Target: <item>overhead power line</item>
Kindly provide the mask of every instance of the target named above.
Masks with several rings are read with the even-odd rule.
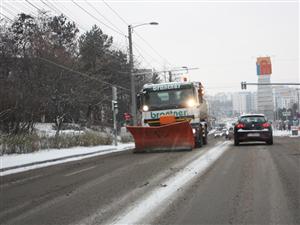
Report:
[[[26,13],[24,12],[29,11],[29,14],[32,15],[36,16],[39,14],[34,13],[36,12],[32,10],[32,6],[28,4],[28,3],[24,1],[20,1],[20,3],[16,5],[16,4],[14,5],[20,13]],[[19,7],[20,5],[20,9]]]
[[[67,14],[60,9],[59,8],[63,7],[66,11],[67,9],[63,6],[65,5],[60,5],[60,7],[54,5],[54,3],[51,3],[52,8],[51,6],[52,11],[55,6],[56,11],[55,9],[54,12],[55,10],[58,14],[59,12],[66,16],[69,20],[74,22],[77,26],[83,30],[83,31],[87,32],[91,29],[82,26],[77,22],[75,20],[71,19],[69,14]],[[118,61],[120,62],[120,59],[114,55],[112,54],[109,55],[114,58]],[[42,2],[44,1],[48,1],[46,2],[50,3],[49,0],[41,0]],[[122,35],[126,38],[128,37],[126,36]],[[47,6],[49,7],[49,5]]]
[[[147,46],[153,50],[153,52],[154,52],[162,59],[168,64],[171,66],[173,65],[164,57],[154,48],[151,44],[140,35],[135,31],[134,33],[135,33],[137,37],[138,37],[145,43],[146,43]]]
[[[28,0],[24,0],[33,7],[39,11],[37,12],[42,11],[41,9],[36,6]]]
[[[103,1],[108,8],[119,18],[122,22],[128,26],[130,24],[128,23],[127,23],[123,17],[116,11],[107,3],[103,0]]]
[[[2,5],[2,9],[12,16],[15,17],[16,15],[13,11],[3,6]]]
[[[87,29],[81,25],[77,23],[73,20],[65,13],[63,12],[59,9],[53,4],[50,2],[46,0],[45,1],[41,0],[41,2],[49,8],[49,9],[58,14],[62,14],[68,19],[71,21],[73,21],[78,27],[79,28],[84,31],[87,32],[88,29]],[[45,2],[46,1],[48,2]]]
[[[7,8],[8,7],[15,12],[17,13],[15,14],[19,14],[17,12],[21,11],[20,10],[11,5],[7,3],[5,4]],[[2,7],[3,7],[3,6],[2,5]]]
[[[133,44],[133,48],[137,51],[135,52],[138,52],[139,56],[147,63],[147,67],[148,65],[150,68],[154,68],[153,67],[149,61],[147,60],[146,59],[141,53],[138,48],[134,45]]]
[[[13,20],[1,12],[0,13],[1,15],[10,21],[13,22]]]
[[[139,44],[136,43],[138,42],[134,42],[133,44],[135,47],[140,49],[140,51],[141,51],[148,55],[152,60],[156,62],[162,66],[164,65],[160,63],[162,62],[161,61],[154,57],[147,51],[142,48]]]
[[[71,72],[75,73],[91,80],[97,81],[97,82],[105,84],[105,85],[114,86],[118,87],[118,88],[126,91],[130,91],[130,90],[124,87],[117,85],[104,81],[98,79],[94,77],[88,75],[88,74],[78,71],[77,71],[65,66],[52,61],[52,60],[47,59],[42,57],[38,57],[40,60],[41,58],[41,60],[56,66]]]
[[[122,36],[126,36],[126,35],[120,32],[114,28],[106,24],[100,20],[88,11],[82,7],[77,3],[73,0],[71,0],[72,2],[86,13],[96,20],[100,23],[106,27],[110,29],[116,33],[117,33]]]
[[[137,43],[133,43],[133,47],[138,54],[143,58],[148,65],[149,66],[152,68],[154,68],[154,67],[151,62],[146,59],[142,53],[144,51],[137,45],[135,44]]]
[[[50,2],[46,3],[45,1],[41,0],[42,3],[46,6],[52,11],[54,11],[59,14],[62,13],[56,9],[53,5],[49,5],[52,3]]]
[[[172,66],[172,64],[156,50],[151,44],[135,31],[133,32],[145,43],[146,43],[151,50],[152,48],[152,51],[162,59],[168,64],[171,66]],[[115,10],[104,0],[102,0],[109,9],[119,18],[122,22],[128,26],[130,24]]]
[[[99,12],[99,10],[86,0],[85,1],[90,7],[94,9],[95,13],[96,11],[98,15],[99,15],[105,20],[112,26],[121,33],[122,33],[124,32],[115,25],[108,19],[102,14]]]
[[[50,1],[48,0],[41,0],[41,2],[54,12],[59,13],[57,14],[62,14],[71,21],[72,21],[81,29],[86,32],[90,31],[89,30],[88,28],[84,27],[81,25],[77,23],[77,22],[70,18],[70,16],[61,10],[60,7],[55,6],[54,3],[50,3]],[[120,59],[116,56],[112,54],[110,54],[110,56],[117,60],[119,62],[121,62]],[[64,8],[66,8],[62,5],[60,5]]]

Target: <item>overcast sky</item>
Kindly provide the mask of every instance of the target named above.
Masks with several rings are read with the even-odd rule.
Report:
[[[220,91],[240,91],[240,81],[257,82],[255,62],[257,56],[271,56],[273,67],[272,82],[299,82],[299,1],[293,1],[216,1],[129,1],[109,1],[105,2],[124,19],[126,23],[136,25],[142,23],[154,21],[159,22],[159,26],[145,26],[137,27],[133,36],[135,57],[145,67],[160,70],[185,66],[196,67],[200,69],[188,72],[192,81],[202,81],[207,88],[208,93],[214,93]],[[55,6],[78,24],[82,29],[88,29],[94,24],[100,26],[104,32],[114,37],[117,47],[127,50],[128,42],[125,37],[106,27],[86,13],[70,0],[59,1],[49,0],[42,0],[50,5]],[[102,0],[92,1],[87,0],[89,4],[84,1],[74,1],[79,5],[105,23],[116,28],[127,36],[127,26]],[[7,11],[7,8],[14,12],[23,10],[34,12],[35,8],[25,1],[6,1],[2,0],[3,12],[12,17]],[[47,6],[40,1],[28,0],[36,6],[49,10]],[[152,47],[151,49],[137,34],[143,37]],[[103,15],[109,22],[98,14],[95,9]],[[253,90],[257,88],[249,88]]]

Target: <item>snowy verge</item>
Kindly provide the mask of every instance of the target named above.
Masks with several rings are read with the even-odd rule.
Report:
[[[23,154],[13,154],[0,156],[0,176],[16,173],[39,168],[54,165],[71,161],[79,160],[90,157],[106,154],[123,151],[134,148],[134,143],[127,143],[125,144],[119,144],[118,146],[110,145],[101,146],[85,147],[76,147],[64,149],[52,149],[39,151],[31,153]]]
[[[298,135],[292,135],[292,131],[286,130],[273,130],[273,136],[284,137],[288,136],[291,137],[300,137],[300,131],[298,131]]]
[[[51,137],[55,136],[56,132],[56,131],[53,127],[54,124],[52,123],[39,123],[35,124],[35,129],[37,133],[40,137],[47,136],[47,137]],[[60,134],[73,135],[78,135],[84,133],[84,130],[74,130],[68,129],[70,130],[60,130]]]

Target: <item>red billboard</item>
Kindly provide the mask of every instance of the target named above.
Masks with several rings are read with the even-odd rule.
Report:
[[[270,57],[258,57],[256,62],[257,74],[258,75],[271,75],[272,73],[272,68],[271,61]]]

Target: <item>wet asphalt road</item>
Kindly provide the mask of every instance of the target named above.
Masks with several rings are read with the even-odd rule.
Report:
[[[282,138],[276,138],[273,146],[269,146],[264,144],[246,144],[236,147],[233,145],[213,167],[187,190],[188,194],[181,197],[169,207],[168,211],[155,222],[162,224],[300,224],[300,139]]]
[[[130,151],[95,157],[83,160],[1,177],[0,192],[0,224],[109,224],[119,221],[114,219],[137,201],[141,201],[146,196],[154,190],[164,189],[167,185],[166,180],[185,170],[190,163],[205,155],[213,148],[225,141],[221,139],[211,139],[207,146],[192,151],[134,154]],[[226,152],[202,175],[196,174],[192,181],[182,185],[167,203],[163,207],[158,206],[155,213],[149,213],[140,223],[165,224],[300,224],[300,138],[276,137],[272,146],[261,144],[246,144],[236,147],[230,142],[226,143]]]

